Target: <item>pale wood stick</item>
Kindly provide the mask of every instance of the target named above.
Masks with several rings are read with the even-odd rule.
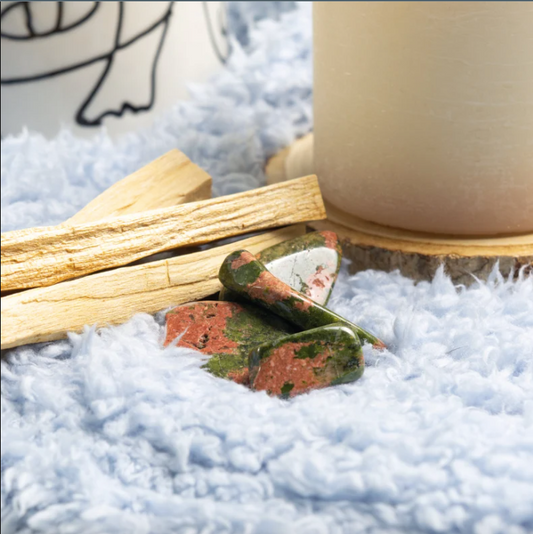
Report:
[[[96,221],[111,217],[151,210],[196,201],[209,199],[212,195],[212,179],[204,170],[195,164],[183,153],[176,149],[172,149],[135,172],[120,180],[104,191],[73,216],[62,224],[82,224]],[[179,252],[185,253],[189,252],[188,248],[184,247]],[[151,261],[150,256],[140,261]]]
[[[103,192],[72,217],[62,224],[82,224],[96,221],[109,217],[113,217],[181,204],[211,198],[211,177],[202,169],[190,161],[185,154],[175,148],[125,178],[117,182]]]
[[[110,217],[176,205],[211,198],[212,179],[207,173],[188,159],[186,155],[176,149],[173,149],[113,185],[104,191],[71,218],[64,222],[63,225],[80,224],[92,222]],[[11,293],[16,290],[2,292],[2,297]]]
[[[316,176],[310,176],[237,194],[114,218],[81,225],[62,225],[55,227],[26,229],[2,234],[1,266],[2,270],[1,291],[43,286],[102,270],[128,264],[148,255],[186,245],[200,244],[244,233],[295,223],[325,218],[325,210]]]
[[[221,286],[218,280],[218,271],[224,258],[233,251],[243,248],[255,254],[265,248],[306,233],[304,225],[296,225],[200,252],[132,267],[125,267],[61,283],[48,287],[33,289],[1,298],[1,350],[24,344],[55,340],[65,337],[67,331],[80,332],[84,325],[97,322],[99,326],[116,325],[126,321],[137,312],[155,313],[168,307],[204,298],[220,290]]]

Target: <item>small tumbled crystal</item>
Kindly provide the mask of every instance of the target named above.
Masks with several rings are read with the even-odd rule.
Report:
[[[361,338],[370,342],[377,348],[385,348],[384,343],[368,332],[315,302],[305,295],[295,290],[268,271],[262,263],[246,250],[240,250],[229,255],[224,261],[219,272],[219,279],[225,287],[244,296],[250,301],[306,330],[336,323],[344,324],[350,328]]]
[[[248,356],[251,349],[260,344],[273,341],[294,332],[294,328],[283,320],[251,304],[244,305],[232,302],[203,301],[182,305],[172,309],[166,315],[166,338],[164,344],[168,345],[178,338],[177,346],[191,348],[211,357],[206,363],[204,367],[216,376],[228,378],[240,383],[247,383],[248,375]]]
[[[287,398],[316,389],[356,381],[364,372],[364,360],[359,339],[351,329],[342,325],[330,325],[287,336],[252,349],[249,358],[249,381],[252,389],[265,391],[269,394]]]
[[[280,243],[263,250],[256,256],[272,274],[282,281],[319,304],[326,305],[329,299],[341,265],[342,252],[337,235],[330,231],[309,233],[297,238]],[[219,300],[235,300],[237,297],[224,287],[219,294]]]

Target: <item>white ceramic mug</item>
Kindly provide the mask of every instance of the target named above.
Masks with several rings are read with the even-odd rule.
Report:
[[[352,215],[383,225],[411,230],[444,234],[493,235],[533,232],[533,5],[528,2],[318,2],[314,3],[314,128],[315,167],[324,197],[335,206]]]
[[[109,133],[116,135],[150,124],[154,116],[171,107],[176,101],[187,97],[187,83],[204,81],[221,67],[228,53],[228,43],[225,28],[225,7],[223,2],[1,2],[1,135],[18,134],[24,126],[52,137],[65,124],[78,135],[89,136],[96,134],[99,126],[105,126]]]

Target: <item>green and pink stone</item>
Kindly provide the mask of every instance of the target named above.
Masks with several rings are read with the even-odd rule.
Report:
[[[315,389],[356,381],[364,372],[364,360],[358,336],[348,327],[340,325],[329,325],[288,336],[252,349],[249,359],[249,384],[253,390],[265,390],[269,394],[287,398]]]
[[[219,278],[224,286],[221,297],[230,301],[209,301],[192,303],[176,307],[167,314],[167,330],[166,345],[176,340],[177,345],[194,349],[210,356],[204,367],[215,376],[227,378],[273,395],[288,397],[314,389],[357,380],[363,372],[364,364],[359,337],[370,342],[379,349],[385,345],[373,335],[325,308],[340,269],[341,251],[337,236],[332,232],[316,232],[269,248],[256,256],[246,251],[238,251],[227,257],[220,269]]]
[[[268,271],[280,280],[308,297],[317,303],[325,306],[329,299],[340,269],[342,256],[342,251],[338,237],[334,232],[327,231],[309,233],[298,238],[280,243],[264,250],[254,257],[262,262]],[[219,300],[226,301],[239,300],[239,294],[224,288],[220,291]]]
[[[240,250],[229,255],[224,261],[219,272],[219,279],[224,286],[245,297],[252,302],[305,330],[336,323],[345,325],[353,330],[355,334],[369,342],[376,348],[385,348],[383,342],[370,333],[317,303],[280,280],[267,270],[264,265],[249,252],[245,250]]]
[[[178,339],[176,346],[191,348],[211,357],[203,367],[217,377],[230,379],[243,384],[248,384],[248,357],[251,350],[258,345],[273,342],[295,332],[295,328],[282,319],[251,304],[244,305],[235,302],[203,301],[179,306],[166,313],[166,333],[165,346]]]

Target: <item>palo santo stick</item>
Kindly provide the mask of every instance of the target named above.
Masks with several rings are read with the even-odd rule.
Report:
[[[105,190],[71,218],[64,222],[63,225],[82,224],[96,221],[110,217],[149,210],[211,198],[211,177],[199,167],[193,163],[179,150],[173,149]]]
[[[56,227],[26,229],[2,234],[1,264],[2,268],[1,291],[50,285],[65,280],[102,270],[128,264],[148,255],[186,245],[195,245],[244,233],[295,223],[326,218],[325,210],[316,176],[310,176],[233,195],[99,221],[82,225],[63,225]]]
[[[94,199],[81,210],[63,224],[82,224],[96,221],[109,217],[113,217],[176,205],[211,198],[211,177],[203,170],[192,162],[179,150],[173,149],[125,178],[117,182]]]
[[[55,340],[65,337],[67,331],[80,332],[84,325],[97,323],[101,326],[121,324],[138,312],[154,313],[170,306],[204,298],[220,290],[221,286],[218,280],[218,271],[225,257],[233,251],[243,248],[255,253],[267,247],[305,234],[305,225],[296,225],[200,252],[132,267],[125,267],[57,284],[49,287],[34,289],[1,298],[1,350],[24,344]]]

